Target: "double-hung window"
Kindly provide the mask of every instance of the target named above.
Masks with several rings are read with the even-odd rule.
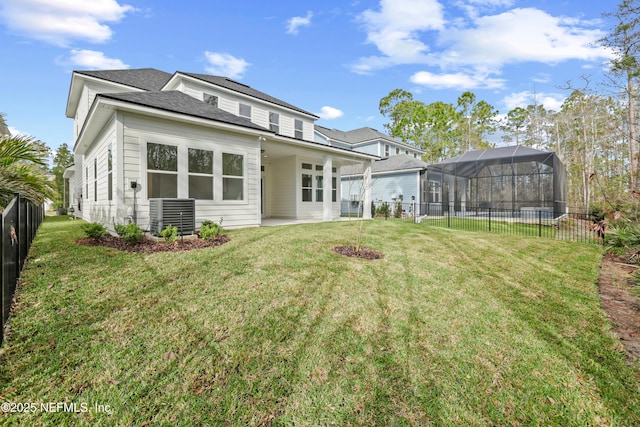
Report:
[[[240,103],[239,106],[239,115],[240,117],[244,117],[250,120],[251,120],[251,106],[249,105]]]
[[[389,144],[385,144],[384,151],[384,157],[389,157],[390,153],[390,146]]]
[[[294,123],[294,135],[296,139],[303,139],[303,121],[295,118]]]
[[[302,176],[302,202],[313,202],[313,182],[312,165],[308,163],[302,163],[302,167],[303,171]]]
[[[315,174],[316,182],[316,202],[322,202],[323,200],[323,183],[324,177],[322,174],[317,174],[316,176]],[[316,172],[318,172],[322,173],[323,169],[323,167],[319,165],[316,165],[315,168]]]
[[[94,201],[97,201],[97,189],[98,185],[97,180],[97,158],[95,158],[94,161]]]
[[[276,133],[279,133],[280,126],[279,125],[280,121],[279,118],[280,118],[278,113],[270,112],[269,115],[269,126],[270,130]]]
[[[188,174],[189,196],[191,198],[203,200],[213,200],[213,151],[192,148],[188,148]]]
[[[147,198],[176,198],[178,185],[178,151],[176,146],[153,143],[147,143]]]
[[[308,163],[302,163],[302,180],[301,184],[303,202],[324,202],[324,186],[329,184],[324,181],[323,165],[315,165]],[[333,167],[332,172],[331,186],[332,194],[332,201],[336,203],[337,197],[337,178],[335,175],[337,172],[337,168]]]
[[[222,164],[223,196],[223,200],[244,200],[244,156],[239,154],[222,153]]]
[[[107,198],[109,201],[113,200],[113,167],[112,150],[112,146],[113,145],[109,144],[107,154]]]

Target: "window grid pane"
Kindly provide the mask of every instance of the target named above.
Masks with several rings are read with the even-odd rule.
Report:
[[[148,198],[177,198],[177,174],[172,174],[152,172],[148,172],[147,176]]]
[[[190,173],[213,174],[213,151],[188,148],[188,169]]]
[[[316,201],[318,202],[322,202],[323,200],[323,176],[321,175],[316,175]]]
[[[307,174],[302,174],[302,202],[311,202],[313,197],[313,188],[312,190],[313,182],[313,175]]]
[[[234,176],[243,177],[243,162],[244,156],[235,154],[223,153],[223,176]]]
[[[189,175],[189,197],[192,198],[202,200],[213,200],[213,177],[209,176]]]
[[[223,200],[244,200],[243,188],[244,186],[244,179],[240,178],[236,178],[225,177],[223,180]]]
[[[147,169],[153,170],[172,171],[177,172],[177,166],[178,162],[177,159],[178,155],[176,146],[171,146],[162,144],[148,143],[147,146]]]

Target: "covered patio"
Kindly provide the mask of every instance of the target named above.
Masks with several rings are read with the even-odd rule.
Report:
[[[271,220],[299,221],[307,222],[336,220],[340,218],[340,168],[349,165],[362,165],[368,172],[368,179],[371,179],[371,165],[376,156],[313,142],[308,142],[277,135],[264,138],[260,146],[260,206],[263,225]],[[368,194],[369,204],[371,199],[371,190]]]

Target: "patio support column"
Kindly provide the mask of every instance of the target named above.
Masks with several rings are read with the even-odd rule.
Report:
[[[333,204],[332,199],[332,157],[327,155],[324,159],[323,168],[323,218],[322,216],[323,221],[332,221],[333,217],[332,208]]]
[[[371,213],[372,191],[372,180],[371,173],[372,161],[367,159],[364,163],[363,185],[364,197],[364,203],[362,217],[364,219],[371,219]]]

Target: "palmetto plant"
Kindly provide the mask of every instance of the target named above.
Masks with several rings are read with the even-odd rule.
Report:
[[[35,203],[41,203],[52,194],[51,183],[41,169],[46,167],[46,161],[47,153],[43,151],[41,142],[36,139],[28,136],[5,135],[0,135],[0,207],[6,206],[12,198],[15,193],[20,193],[21,197],[25,198]],[[4,116],[0,112],[0,124],[5,125]]]

